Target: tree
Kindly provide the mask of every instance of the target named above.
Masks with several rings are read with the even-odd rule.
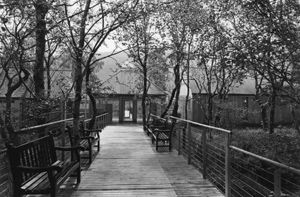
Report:
[[[199,94],[205,94],[201,100],[202,104],[202,110],[204,111],[206,120],[208,124],[212,124],[216,126],[221,126],[221,120],[225,118],[221,116],[223,110],[227,109],[227,107],[223,107],[229,102],[227,100],[228,94],[233,85],[241,83],[245,76],[245,72],[241,63],[237,59],[240,48],[232,35],[231,29],[227,22],[232,16],[228,9],[228,5],[221,1],[212,1],[208,2],[202,2],[206,5],[197,12],[202,14],[198,16],[198,20],[193,23],[195,42],[193,48],[194,52],[193,57],[194,66],[192,69],[192,80],[194,80],[199,90]]]
[[[268,97],[267,103],[262,103],[261,99],[257,99],[262,109],[263,122],[265,122],[264,115],[266,106],[269,108],[268,128],[270,133],[274,133],[274,125],[276,101],[282,96],[287,97],[287,96],[292,100],[298,102],[293,86],[295,85],[294,76],[294,72],[299,66],[297,61],[297,57],[299,54],[299,37],[297,31],[299,31],[299,26],[296,22],[299,18],[299,3],[292,0],[290,1],[249,1],[245,3],[241,3],[241,7],[243,10],[242,18],[244,25],[239,24],[238,29],[239,34],[245,38],[243,42],[245,47],[244,59],[246,64],[250,65],[254,73],[254,77],[263,81],[262,87],[258,86],[260,94],[264,93],[264,95]]]
[[[6,96],[4,121],[0,113],[1,135],[5,142],[12,141],[14,140],[14,133],[15,127],[13,126],[12,107],[11,105],[12,101],[12,96],[15,91],[20,88],[26,83],[29,78],[30,74],[29,70],[33,59],[31,55],[32,49],[34,45],[32,42],[32,38],[33,30],[30,19],[32,16],[31,8],[26,6],[24,7],[20,6],[16,6],[12,4],[6,4],[0,9],[1,13],[1,30],[2,32],[0,38],[0,56],[1,66],[0,70],[2,75],[0,79],[1,81],[1,89],[5,86],[6,92]]]
[[[160,38],[158,34],[157,24],[158,16],[156,10],[158,6],[154,1],[147,1],[139,4],[136,11],[136,16],[135,20],[131,23],[123,27],[121,35],[121,43],[128,48],[128,57],[131,58],[133,62],[137,67],[138,72],[141,73],[143,82],[142,87],[142,110],[144,130],[147,123],[146,118],[146,109],[147,105],[148,91],[151,85],[150,79],[151,75],[150,74],[154,72],[156,65],[153,64],[153,61],[157,60],[158,53],[164,54],[164,48],[160,42]]]
[[[138,0],[128,1],[115,1],[111,2],[86,0],[85,6],[82,10],[81,1],[76,1],[72,6],[77,6],[74,14],[69,15],[69,9],[67,5],[65,5],[65,10],[71,46],[73,57],[75,62],[74,71],[75,95],[74,108],[73,106],[74,129],[75,141],[79,143],[78,127],[79,123],[79,111],[81,99],[83,79],[86,75],[86,89],[91,101],[93,105],[93,117],[90,126],[93,126],[93,121],[96,117],[95,100],[91,92],[91,89],[89,83],[89,77],[92,70],[92,66],[98,61],[102,60],[104,58],[96,58],[97,51],[102,46],[109,35],[114,31],[124,24],[130,19],[132,12],[135,8],[137,6]]]
[[[167,48],[171,51],[168,57],[169,63],[173,69],[174,79],[174,87],[171,93],[169,101],[165,110],[161,115],[162,118],[167,114],[170,108],[173,104],[172,116],[178,117],[178,109],[179,105],[178,104],[180,92],[181,83],[183,76],[183,69],[181,69],[183,66],[186,53],[185,48],[186,50],[187,38],[187,29],[186,16],[188,12],[189,8],[189,2],[181,2],[183,1],[175,2],[165,1],[160,7],[159,11],[163,17],[161,20],[162,22],[160,26],[165,28],[162,28],[161,33],[162,37],[166,40]],[[175,99],[174,104],[173,99]]]

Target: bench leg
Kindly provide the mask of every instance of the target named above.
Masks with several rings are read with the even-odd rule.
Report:
[[[55,186],[52,188],[51,195],[50,193],[51,197],[56,197],[57,196],[57,192],[58,190],[57,186]]]
[[[81,181],[81,167],[79,164],[79,166],[76,171],[77,171],[77,183],[78,185]]]
[[[97,149],[99,153],[100,150],[100,138],[97,143]]]
[[[89,162],[91,165],[92,161],[92,145],[90,145],[89,148]]]

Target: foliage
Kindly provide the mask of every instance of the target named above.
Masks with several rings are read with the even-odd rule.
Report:
[[[261,129],[253,129],[237,130],[233,132],[232,140],[231,144],[245,150],[258,155],[287,165],[300,170],[300,154],[299,156],[300,148],[300,137],[294,129],[283,127],[278,127],[273,134],[270,134]],[[273,181],[274,177],[273,172],[278,168],[267,162],[239,153],[232,151],[232,163],[234,164],[233,168],[240,173],[255,180],[256,184],[259,183],[272,191],[274,186],[265,180]],[[281,170],[281,176],[286,181],[282,181],[282,187],[291,192],[298,192],[299,189],[292,184],[299,185],[300,181],[295,174],[287,170]],[[260,186],[253,185],[253,183],[248,183],[258,191],[262,189]]]
[[[281,163],[298,168],[300,168],[300,154],[299,156],[300,148],[300,138],[296,131],[293,129],[279,126],[273,134],[269,134],[260,129],[248,129],[240,131],[235,131],[232,140],[232,144],[240,148]]]
[[[214,105],[213,112],[215,115],[213,121],[215,123],[214,126],[231,130],[235,129],[237,127],[241,127],[246,121],[249,116],[253,116],[258,113],[256,112],[258,111],[251,110],[244,107],[239,107],[235,105],[237,104],[231,101],[221,101],[217,99],[214,99]]]

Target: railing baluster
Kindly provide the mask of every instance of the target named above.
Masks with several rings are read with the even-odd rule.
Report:
[[[189,122],[187,123],[188,133],[188,164],[191,164],[191,126]]]
[[[230,157],[230,148],[229,150],[230,142],[230,134],[225,134],[225,195],[226,197],[230,197],[231,195],[231,185],[230,178],[231,174]]]
[[[205,127],[202,133],[203,147],[202,145],[203,151],[203,156],[202,154],[203,158],[203,178],[206,179],[206,175],[207,159],[207,133]]]
[[[179,127],[178,136],[178,155],[182,154],[181,153],[181,131],[182,133],[181,127]],[[178,124],[178,123],[177,122],[177,124]]]
[[[276,170],[274,172],[274,197],[280,197],[281,195],[281,174],[280,169]]]

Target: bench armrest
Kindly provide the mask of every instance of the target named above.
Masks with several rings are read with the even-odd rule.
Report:
[[[79,150],[84,151],[84,147],[80,146],[73,146],[71,147],[53,147],[57,150],[64,151],[70,151]]]
[[[88,129],[84,129],[84,132],[93,133],[94,132],[98,132],[96,133],[101,132],[103,131],[100,129],[90,129],[92,130]]]
[[[99,132],[101,132],[101,130],[93,130],[85,129],[84,132],[86,135],[93,135],[94,134],[95,135],[96,133],[97,138],[100,138]]]
[[[92,136],[86,136],[84,137],[80,137],[80,139],[93,140],[95,138]]]
[[[171,132],[171,130],[169,129],[157,129],[157,128],[153,131],[160,133],[164,133]]]
[[[167,127],[163,126],[151,126],[150,129],[154,130],[159,129],[159,130],[163,130]]]
[[[83,146],[73,146],[71,147],[55,147],[54,146],[55,150],[66,151],[75,151],[74,153],[76,157],[77,161],[77,162],[81,162],[80,161],[79,149],[80,151],[84,151],[85,150]]]
[[[60,164],[59,166],[59,162],[55,162],[53,165],[44,167],[33,167],[21,166],[17,166],[18,169],[24,172],[38,173],[43,172],[49,172],[54,171],[61,172],[63,168]]]

